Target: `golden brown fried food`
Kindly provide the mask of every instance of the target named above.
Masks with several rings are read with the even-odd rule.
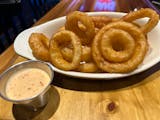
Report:
[[[57,31],[52,37],[50,41],[42,34],[38,33],[34,33],[30,36],[29,40],[29,44],[32,50],[33,55],[38,59],[46,61],[50,61],[54,66],[60,69],[68,71],[70,70],[89,73],[96,72],[123,73],[127,73],[132,71],[136,69],[143,61],[145,56],[148,49],[147,37],[147,33],[151,31],[157,24],[159,19],[159,15],[154,11],[148,8],[142,9],[129,13],[121,18],[110,18],[106,16],[89,16],[82,12],[76,11],[70,14],[66,17],[66,21],[65,26],[61,27]],[[149,16],[149,21],[145,25],[141,26],[133,21]]]
[[[81,42],[79,38],[72,32],[70,31],[64,30],[62,31],[57,33],[52,37],[50,41],[50,45],[49,49],[51,61],[53,65],[60,69],[65,70],[73,70],[77,68],[78,68],[79,64],[81,60]],[[63,57],[61,53],[61,51],[59,45],[66,41],[71,43],[73,46],[73,58],[71,62],[66,61]]]
[[[96,65],[92,60],[91,48],[87,46],[82,46],[82,52],[81,61],[78,68],[74,70],[81,72],[88,72],[86,73],[97,72],[99,70],[97,66]],[[73,49],[67,47],[63,47],[62,49],[61,47],[61,52],[64,59],[71,62],[73,58]]]
[[[95,37],[92,44],[92,55],[94,60],[99,68],[106,72],[115,73],[124,73],[132,71],[138,67],[138,66],[143,60],[146,54],[148,47],[147,41],[144,35],[140,29],[139,31],[139,28],[130,23],[124,22],[115,22],[111,23],[102,28]],[[102,54],[100,49],[101,45],[100,44],[103,37],[108,32],[105,32],[111,29],[112,28],[120,30],[118,29],[120,29],[124,31],[129,33],[134,39],[136,43],[136,47],[135,47],[133,55],[132,54],[131,58],[124,62],[116,62],[118,63],[111,62],[105,59]],[[111,52],[110,54],[112,54]]]
[[[49,40],[44,34],[40,33],[32,33],[29,38],[29,45],[32,50],[32,52],[33,56],[40,60],[46,61],[50,61],[49,48]]]
[[[99,28],[99,29],[103,27],[109,23],[112,22],[112,18],[111,18],[107,16],[89,16],[91,17],[93,22],[94,22],[94,26],[97,28]]]
[[[91,53],[91,48],[87,46],[82,46],[82,52],[81,61],[86,61],[87,62],[91,61],[92,58]],[[72,61],[73,57],[73,49],[67,47],[63,47],[61,50],[62,55],[64,58],[65,59],[68,61]]]
[[[92,20],[87,14],[77,11],[74,12],[70,14],[66,17],[65,29],[68,30],[69,30],[75,33],[81,40],[83,45],[87,45],[91,43],[95,35],[95,29],[94,24]],[[78,26],[82,25],[81,26],[81,27]]]
[[[65,26],[63,26],[61,27],[56,31],[59,32],[65,30]]]
[[[124,31],[120,29],[116,29],[112,28],[108,30],[104,33],[100,43],[101,47],[100,46],[102,54],[104,58],[111,62],[123,62],[127,60],[133,55],[136,44],[133,37],[127,32]]]
[[[127,22],[131,22],[138,19],[146,17],[149,17],[150,18],[146,24],[140,28],[144,34],[146,34],[152,30],[157,24],[159,20],[159,15],[153,10],[149,8],[144,8],[146,9],[142,8],[141,9],[137,11],[131,12],[120,19]]]
[[[99,70],[96,64],[92,61],[92,62],[85,63],[84,61],[84,63],[80,63],[79,67],[76,69],[76,71],[88,73],[98,72]]]

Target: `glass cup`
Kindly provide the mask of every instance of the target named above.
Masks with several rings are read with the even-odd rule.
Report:
[[[14,103],[15,104],[20,104],[28,107],[33,109],[35,111],[39,108],[43,107],[47,104],[49,97],[48,91],[50,87],[50,85],[53,79],[54,73],[52,69],[50,64],[46,62],[32,60],[28,60],[30,61],[22,62],[12,66],[3,73],[0,76],[0,96],[6,100]],[[26,68],[36,68],[40,69],[44,71],[49,75],[50,79],[49,83],[48,84],[43,90],[44,91],[42,91],[34,96],[32,96],[32,97],[21,100],[14,100],[9,98],[6,94],[6,86],[11,75],[20,70],[24,69]]]

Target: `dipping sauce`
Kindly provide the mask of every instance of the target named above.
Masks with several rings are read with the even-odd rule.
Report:
[[[44,71],[40,69],[34,68],[28,68],[24,69],[23,69],[19,71],[18,71],[11,76],[10,77],[6,86],[6,93],[7,97],[13,100],[21,100],[23,99],[30,98],[36,95],[42,91],[43,91],[45,87],[49,84],[50,80],[50,78],[48,74]]]

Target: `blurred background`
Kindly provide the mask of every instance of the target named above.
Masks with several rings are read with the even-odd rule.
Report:
[[[38,20],[48,11],[60,1],[61,0],[0,0],[0,53],[1,53],[12,44],[15,38],[19,33],[25,29],[30,27]]]
[[[52,8],[62,0],[0,0],[0,54],[7,48],[12,44],[16,36],[22,31],[30,27],[38,20],[43,16]],[[82,1],[79,10],[82,11],[86,12],[93,11],[114,11],[127,12],[137,10],[143,7],[149,7],[155,10],[160,14],[160,0],[78,0],[78,1]],[[71,9],[77,1],[77,0],[72,0],[72,4],[67,8]],[[68,0],[63,0],[66,1]]]

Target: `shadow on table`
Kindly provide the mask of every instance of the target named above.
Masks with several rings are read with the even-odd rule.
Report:
[[[56,111],[59,105],[60,99],[60,97],[57,90],[52,86],[49,91],[49,100],[46,106],[42,108],[40,108],[36,111],[31,110],[31,109],[21,105],[15,104],[13,106],[12,111],[15,119],[18,120],[43,120],[41,119],[46,120],[48,120]]]
[[[155,72],[159,70],[160,66],[160,63],[157,64],[149,69],[139,74],[123,78],[111,80],[94,80],[82,79],[74,78],[62,75],[58,73],[55,73],[55,77],[52,84],[59,87],[72,90],[83,91],[106,91],[118,89],[125,88],[131,86],[132,86],[139,83],[139,84],[145,82],[143,81],[148,82],[144,80],[146,78]]]

